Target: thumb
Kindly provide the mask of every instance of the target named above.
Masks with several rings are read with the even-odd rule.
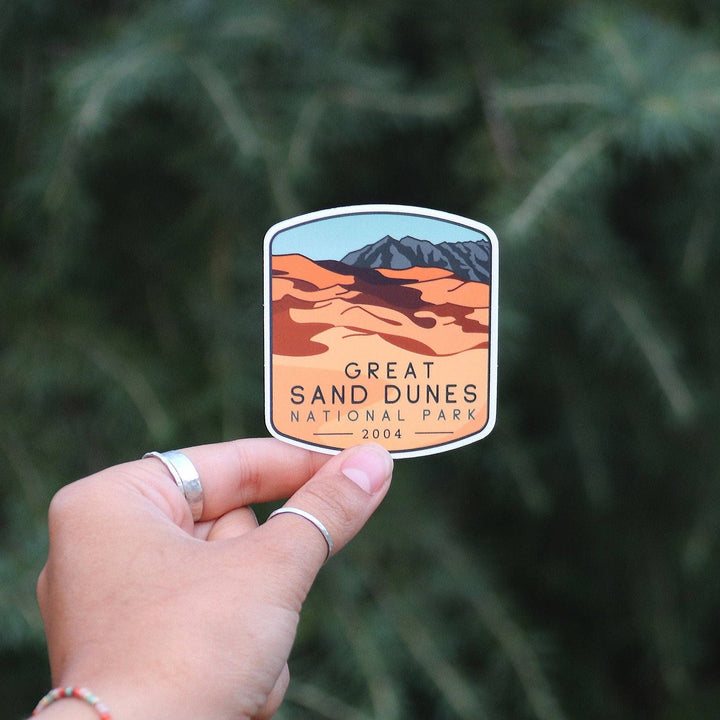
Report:
[[[390,485],[393,463],[391,456],[384,448],[375,444],[366,444],[347,449],[330,460],[287,501],[282,513],[271,517],[260,529],[265,536],[263,540],[267,548],[284,566],[283,575],[289,574],[299,587],[308,590],[315,576],[328,557],[331,543],[334,554],[355,536],[382,501]],[[330,543],[325,538],[322,529],[326,530]],[[289,509],[301,511],[297,515]]]

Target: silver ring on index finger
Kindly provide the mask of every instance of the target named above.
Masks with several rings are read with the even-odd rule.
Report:
[[[198,521],[202,516],[204,501],[203,488],[196,468],[187,456],[176,450],[161,452],[154,451],[143,454],[143,459],[153,457],[161,461],[170,473],[174,481],[183,494],[189,506],[194,521]]]

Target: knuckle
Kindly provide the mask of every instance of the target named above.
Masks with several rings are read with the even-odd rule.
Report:
[[[73,515],[76,511],[81,500],[81,496],[76,483],[72,483],[61,488],[57,491],[51,500],[48,510],[49,523],[53,524]]]
[[[102,484],[92,476],[71,483],[60,488],[51,499],[48,509],[48,529],[51,541],[58,536],[68,534],[68,530],[80,525],[83,520],[94,513],[92,509],[102,505]]]
[[[251,500],[257,496],[261,489],[262,481],[260,470],[255,463],[246,445],[238,441],[234,446],[237,475],[238,490],[242,504],[248,504]]]
[[[330,483],[325,483],[321,485],[308,484],[305,489],[313,506],[320,518],[334,529],[344,533],[349,529],[354,527],[356,523],[356,515],[346,493],[337,485]]]

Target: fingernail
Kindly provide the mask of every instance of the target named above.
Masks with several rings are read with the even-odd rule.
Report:
[[[341,472],[365,492],[371,495],[377,492],[381,488],[392,473],[393,463],[392,459],[388,452],[380,446],[371,444],[362,446],[353,452],[341,466]]]

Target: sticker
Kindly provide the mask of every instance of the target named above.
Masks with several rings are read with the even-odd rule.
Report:
[[[490,432],[495,422],[497,350],[498,251],[496,235],[489,227],[469,219],[434,210],[394,205],[364,205],[314,212],[273,225],[265,236],[265,347],[266,425],[275,437],[309,449],[333,453],[355,444],[372,441],[382,444],[396,457],[420,456],[445,451],[479,440]]]

